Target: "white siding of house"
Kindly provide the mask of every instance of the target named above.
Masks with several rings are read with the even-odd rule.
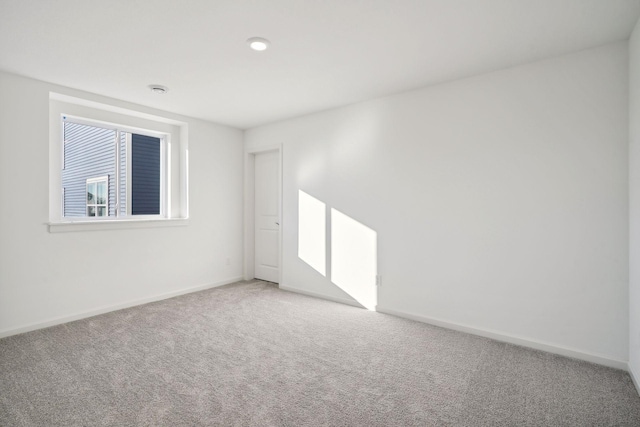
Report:
[[[127,150],[126,150],[128,133],[122,132],[121,131],[119,145],[120,143],[120,150],[119,154],[120,160],[119,185],[120,196],[119,197],[120,210],[119,215],[124,217],[127,213],[127,193],[126,189],[127,185]]]

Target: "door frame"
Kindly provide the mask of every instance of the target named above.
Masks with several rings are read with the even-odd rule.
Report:
[[[278,250],[279,273],[279,284],[282,283],[282,273],[283,269],[282,260],[282,231],[283,227],[282,216],[282,144],[253,148],[246,148],[244,154],[244,270],[243,272],[244,280],[251,280],[255,278],[255,155],[271,152],[278,152],[278,218],[280,225],[278,232],[279,252]]]

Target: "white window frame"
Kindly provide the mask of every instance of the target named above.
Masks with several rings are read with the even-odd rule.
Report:
[[[134,220],[157,219],[167,219],[169,197],[167,193],[168,186],[167,181],[170,175],[167,152],[170,147],[171,134],[110,123],[106,123],[62,113],[60,118],[61,123],[65,122],[96,127],[115,131],[115,157],[116,161],[115,174],[115,215],[106,217],[110,219],[129,219]],[[131,215],[131,134],[148,136],[160,139],[160,213],[155,215]],[[126,143],[126,153],[127,157],[126,166],[126,214],[122,215],[120,211],[120,171],[121,167],[120,150],[120,140],[122,132],[127,134]],[[105,217],[93,217],[86,215],[86,220],[104,220]],[[64,204],[62,210],[62,218],[69,219],[64,214]],[[63,148],[67,142],[63,141]],[[76,216],[71,220],[77,220]]]
[[[49,210],[49,232],[57,232],[176,226],[187,225],[189,221],[188,194],[188,127],[186,122],[113,105],[51,92],[49,95],[50,103]],[[120,199],[116,193],[116,216],[98,217],[64,217],[64,190],[62,186],[62,170],[64,163],[63,116],[67,116],[67,121],[161,138],[161,156],[160,215],[130,215],[131,204],[129,194],[127,206],[128,215],[122,215],[120,211]],[[116,172],[115,181],[116,191],[120,191],[120,174]],[[129,158],[126,176],[129,181],[131,176]],[[120,156],[116,150],[117,172],[119,168]],[[131,185],[128,181],[126,188],[131,192]],[[119,140],[116,140],[116,146],[119,151]],[[90,96],[94,99],[102,97]]]
[[[105,175],[106,176],[95,177],[86,179],[85,184],[85,195],[89,193],[89,184],[97,184],[103,182],[106,184],[107,192],[106,199],[104,204],[93,203],[89,204],[85,197],[86,217],[93,219],[105,218],[109,217],[109,176]],[[103,216],[97,215],[98,210],[99,207],[104,207],[106,211],[107,215]],[[91,217],[88,213],[90,207],[94,207],[97,214]]]

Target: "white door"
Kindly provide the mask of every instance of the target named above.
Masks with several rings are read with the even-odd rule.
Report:
[[[279,152],[272,152],[255,154],[255,278],[277,283],[279,282],[279,175]]]

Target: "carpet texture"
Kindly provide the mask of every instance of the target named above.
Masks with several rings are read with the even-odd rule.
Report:
[[[81,320],[0,340],[0,426],[563,426],[640,426],[640,400],[626,372],[369,311],[287,292],[267,283],[258,281],[238,283]]]

